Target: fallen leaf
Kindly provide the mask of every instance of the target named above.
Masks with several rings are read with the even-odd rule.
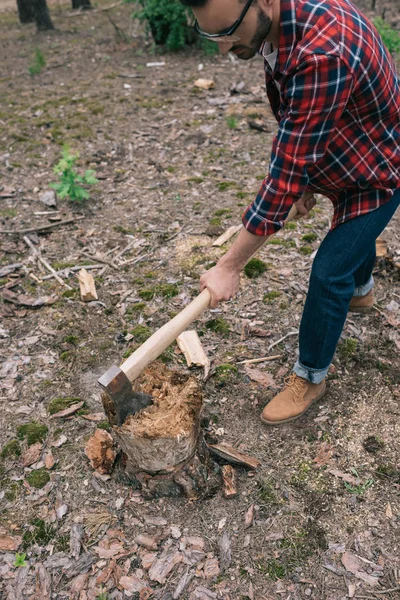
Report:
[[[372,586],[377,585],[379,581],[377,576],[371,575],[365,572],[363,563],[359,557],[349,552],[345,552],[341,557],[342,563],[347,571],[355,575],[359,579]],[[370,564],[374,564],[368,562]]]
[[[102,474],[106,474],[111,472],[116,456],[113,439],[107,431],[97,428],[95,434],[89,439],[85,448],[85,454],[89,459],[92,467]]]
[[[108,548],[104,547],[97,546],[92,549],[98,554],[99,558],[105,558],[107,559],[113,557],[118,554],[124,551],[124,548],[122,543],[118,542],[115,542],[110,544]]]
[[[62,504],[61,506],[56,509],[56,514],[58,519],[60,520],[66,515],[68,511],[68,507],[66,504]]]
[[[52,469],[55,463],[55,459],[50,449],[46,454],[44,460],[45,466],[48,470]]]
[[[83,401],[73,404],[69,407],[63,410],[51,415],[49,418],[51,420],[57,418],[62,418],[70,416],[75,413],[83,407],[84,403],[84,401]]]
[[[245,520],[245,529],[246,529],[252,526],[254,519],[254,513],[255,505],[253,504],[252,503],[246,512],[244,522]]]
[[[274,380],[271,375],[259,369],[257,369],[246,366],[245,369],[246,373],[250,379],[259,383],[264,387],[276,387],[276,384]]]
[[[18,536],[13,537],[9,536],[6,532],[0,530],[0,551],[16,551],[22,543],[22,537]]]
[[[199,78],[194,82],[194,86],[197,87],[201,89],[208,90],[215,87],[214,81],[210,79]]]
[[[327,442],[323,442],[320,446],[317,455],[314,460],[314,461],[318,466],[322,466],[327,464],[329,463],[333,453],[333,449],[331,445]]]
[[[393,514],[391,506],[391,505],[388,501],[388,505],[387,503],[385,514],[388,519],[392,519],[393,518]]]
[[[22,456],[22,462],[24,467],[27,467],[39,461],[41,456],[43,446],[43,442],[37,442],[31,446],[26,450]]]
[[[204,578],[207,579],[217,577],[220,575],[220,570],[218,558],[214,557],[213,558],[209,558],[205,560],[203,568]]]
[[[358,485],[361,483],[360,480],[349,474],[344,473],[336,469],[328,469],[328,472],[336,477],[340,478],[344,481],[352,485]]]

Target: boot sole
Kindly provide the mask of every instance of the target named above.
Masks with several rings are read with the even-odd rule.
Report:
[[[373,305],[369,306],[361,307],[349,307],[349,312],[359,313],[363,314],[372,312],[373,310]]]
[[[303,416],[310,409],[313,404],[322,398],[325,394],[327,390],[327,386],[325,385],[324,389],[320,393],[310,404],[303,412],[298,415],[291,417],[290,418],[278,421],[269,421],[260,416],[261,421],[265,424],[271,426],[283,424],[291,422]]]

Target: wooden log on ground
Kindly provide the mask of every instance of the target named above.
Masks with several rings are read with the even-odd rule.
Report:
[[[78,279],[80,287],[81,300],[85,302],[96,300],[98,299],[97,291],[96,291],[94,278],[86,269],[82,268],[78,274]]]
[[[189,499],[196,499],[210,495],[220,486],[219,468],[213,462],[204,440],[200,424],[203,401],[202,391],[196,379],[187,375],[169,371],[162,363],[155,362],[134,382],[134,391],[152,395],[154,403],[134,415],[128,415],[121,426],[117,427],[112,402],[106,394],[102,395],[104,408],[112,428],[112,435],[124,452],[126,465],[126,475],[131,479],[140,483],[143,495],[148,498],[169,495],[178,495],[184,493]]]
[[[231,465],[225,465],[222,467],[223,493],[224,497],[228,499],[236,497],[238,493],[237,486],[237,480],[236,473],[234,469]]]

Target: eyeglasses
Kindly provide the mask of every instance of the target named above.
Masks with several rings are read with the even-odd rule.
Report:
[[[238,28],[241,24],[249,9],[253,1],[254,0],[248,0],[240,16],[231,27],[225,29],[220,32],[213,34],[208,33],[202,30],[199,26],[197,19],[196,20],[193,27],[196,33],[203,37],[215,42],[234,42],[240,40],[240,37],[233,35]]]

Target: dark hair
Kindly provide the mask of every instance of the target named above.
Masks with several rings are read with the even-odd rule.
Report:
[[[209,0],[180,0],[181,4],[185,5],[183,6],[194,7],[202,7],[206,5],[208,1]]]

